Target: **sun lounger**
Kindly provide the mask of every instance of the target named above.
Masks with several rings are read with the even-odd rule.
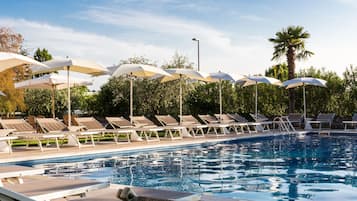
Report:
[[[301,127],[303,120],[303,115],[299,113],[291,113],[287,116],[288,118],[288,119],[293,126]]]
[[[327,124],[329,129],[330,128],[331,128],[333,120],[334,120],[335,114],[336,113],[319,113],[319,114],[315,120],[310,120],[306,122],[307,124],[307,129],[313,128],[312,125],[318,125],[319,130],[321,130],[323,125]]]
[[[19,138],[27,141],[27,146],[30,141],[37,141],[38,145],[39,146],[41,151],[45,151],[42,145],[42,140],[47,140],[47,146],[49,143],[50,138],[55,140],[56,147],[58,151],[60,149],[58,139],[64,137],[64,135],[59,133],[55,134],[47,134],[39,133],[27,122],[23,119],[2,119],[1,118],[0,123],[3,128],[10,129],[14,129],[14,131],[12,131],[12,136],[15,136]]]
[[[13,136],[9,135],[10,133],[14,131],[14,129],[0,129],[0,152],[6,152],[11,154],[12,152],[12,141],[19,138],[17,136]]]
[[[250,130],[248,125],[247,124],[242,122],[238,122],[230,116],[227,114],[215,114],[215,117],[220,120],[220,122],[225,124],[229,124],[231,129],[232,130],[237,134],[241,134],[245,132],[245,130],[244,129]]]
[[[201,124],[201,122],[197,119],[191,115],[183,115],[182,118],[183,125],[189,124],[198,125],[202,125],[207,126],[204,128],[207,128],[206,134],[211,134],[212,129],[214,133],[217,136],[221,136],[226,134],[226,131],[224,130],[226,127],[226,125],[221,125],[218,123],[211,124],[206,122],[203,123],[205,124]]]
[[[106,134],[110,134],[113,135],[113,140],[114,138],[115,143],[119,144],[120,135],[126,134],[126,139],[128,139],[124,142],[130,143],[130,135],[132,132],[133,131],[129,129],[123,130],[125,129],[106,129],[99,121],[92,117],[74,117],[74,122],[78,124],[78,126],[84,126],[86,131],[95,132],[101,133],[102,135]]]
[[[196,135],[196,131],[200,129],[200,126],[192,125],[190,125],[180,126],[180,124],[175,118],[170,115],[155,115],[156,119],[164,126],[171,126],[180,127],[182,132],[186,132],[186,136],[185,133],[182,133],[183,137],[204,137],[204,134],[203,134]],[[201,132],[203,133],[203,131]]]
[[[208,130],[207,133],[210,133],[211,130],[213,130],[215,135],[218,136],[226,135],[229,130],[230,127],[232,127],[228,124],[220,123],[220,122],[216,117],[206,114],[208,115],[198,115],[199,118],[208,126]]]
[[[235,120],[237,122],[244,125],[244,124],[247,126],[243,127],[245,126],[242,127],[245,128],[248,132],[249,133],[256,133],[258,132],[257,128],[260,124],[261,123],[253,122],[249,122],[247,119],[236,113],[228,114],[228,116]]]
[[[80,142],[81,137],[85,139],[85,144],[88,140],[88,136],[89,137],[91,142],[91,146],[95,146],[94,138],[93,136],[98,134],[98,132],[84,131],[85,127],[83,126],[75,126],[67,127],[64,123],[52,118],[36,118],[36,122],[42,132],[48,134],[63,134],[67,137],[68,141],[68,145],[77,146],[80,148],[84,145]]]
[[[265,115],[258,113],[257,115],[253,114],[250,114],[250,116],[255,120],[253,121],[257,122],[261,124],[257,126],[257,130],[260,130],[264,132],[269,131],[270,131],[270,126],[274,125],[273,124],[273,122],[268,119]]]
[[[350,128],[356,129],[357,123],[357,113],[354,113],[351,120],[349,121],[343,121],[344,126],[344,130],[347,130],[349,127],[350,125]]]
[[[109,184],[85,179],[79,179],[77,178],[73,179],[61,178],[57,177],[37,176],[27,176],[23,178],[23,184],[16,184],[4,182],[4,188],[9,191],[15,192],[23,196],[27,196],[31,199],[39,201],[45,201],[63,198],[73,196],[78,196],[83,197],[87,192],[104,188],[109,186]]]
[[[165,137],[170,136],[171,141],[172,140],[177,139],[182,139],[182,132],[181,132],[183,128],[182,126],[164,126],[160,127],[155,124],[150,120],[144,116],[133,116],[132,119],[135,127],[143,129],[141,131],[141,135],[144,134],[146,139],[152,138],[151,137],[151,135],[154,134],[159,139],[158,131],[165,131]]]
[[[131,140],[134,141],[142,141],[142,138],[136,134],[136,131],[140,133],[140,135],[144,134],[144,130],[146,129],[139,128],[135,128],[133,124],[129,121],[123,117],[106,117],[106,119],[111,127],[114,129],[123,130],[128,130],[132,131]],[[159,141],[159,139],[157,135],[157,139],[152,139],[146,138],[146,140],[153,141]]]
[[[182,125],[186,127],[191,135],[194,137],[205,137],[205,134],[204,129],[207,129],[208,127],[207,125],[203,124],[202,124],[195,118],[191,115],[183,115],[179,118],[181,118]]]
[[[3,180],[4,182],[17,183],[22,184],[23,182],[23,177],[26,176],[33,175],[37,175],[44,174],[44,169],[40,168],[35,168],[23,166],[13,165],[8,165],[4,166],[0,166],[0,187],[4,186],[3,185]]]

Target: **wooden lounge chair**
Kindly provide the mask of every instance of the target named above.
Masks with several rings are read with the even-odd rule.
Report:
[[[109,134],[113,135],[114,142],[118,144],[123,142],[119,142],[120,136],[120,135],[125,134],[127,140],[124,142],[129,143],[130,143],[130,135],[132,132],[132,130],[125,129],[127,130],[119,129],[107,129],[97,120],[93,117],[74,117],[74,122],[79,126],[84,126],[86,131],[95,132],[99,133],[103,135],[105,134]]]
[[[143,129],[140,132],[142,136],[144,134],[146,139],[152,138],[151,137],[152,133],[153,134],[157,136],[158,139],[159,137],[158,132],[161,131],[165,131],[165,137],[170,136],[171,141],[172,140],[177,139],[182,139],[182,132],[183,127],[179,126],[162,126],[160,127],[155,124],[150,120],[144,116],[134,116],[133,118],[132,116],[133,123],[135,127]]]
[[[1,118],[0,123],[3,128],[9,129],[13,129],[15,131],[12,131],[12,135],[27,141],[27,146],[30,141],[37,141],[39,147],[41,151],[45,151],[42,145],[42,140],[47,140],[47,146],[49,143],[50,138],[55,140],[56,147],[58,151],[60,149],[58,139],[64,137],[64,135],[59,133],[53,133],[49,134],[39,133],[27,122],[23,119],[2,119]]]
[[[179,121],[178,123],[171,115],[155,115],[155,117],[166,130],[165,133],[166,137],[169,134],[171,139],[181,139],[183,138],[183,134],[182,132],[187,128],[179,125]],[[175,136],[175,134],[177,135],[179,136]]]
[[[229,124],[220,123],[220,121],[215,117],[207,114],[205,115],[198,115],[198,116],[208,127],[207,135],[212,129],[214,133],[217,137],[218,136],[226,135],[229,130],[230,126]]]
[[[299,113],[289,113],[288,117],[287,115],[289,121],[290,121],[292,125],[300,128],[302,124],[303,120],[303,115]]]
[[[306,127],[309,127],[314,128],[311,126],[315,125],[318,125],[318,129],[321,130],[323,126],[324,125],[328,125],[328,128],[331,128],[335,115],[335,113],[319,113],[316,119],[314,120],[310,120],[306,122],[308,126]]]
[[[344,130],[348,130],[348,128],[356,129],[357,123],[357,113],[354,113],[351,120],[349,121],[343,121],[344,126]]]
[[[58,120],[51,118],[36,118],[36,123],[39,127],[42,132],[48,134],[63,134],[67,137],[68,141],[68,145],[77,146],[80,148],[84,145],[80,142],[80,139],[84,138],[85,139],[85,143],[87,143],[89,137],[92,144],[90,145],[95,146],[94,138],[93,136],[98,134],[98,132],[85,131],[85,127],[83,126],[74,126],[68,127],[62,122]]]

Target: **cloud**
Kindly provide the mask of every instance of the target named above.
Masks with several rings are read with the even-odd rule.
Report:
[[[267,20],[265,18],[255,15],[240,15],[239,18],[245,20],[257,22],[263,21]]]

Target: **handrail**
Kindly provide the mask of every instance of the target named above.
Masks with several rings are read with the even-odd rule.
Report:
[[[294,127],[287,116],[282,116],[278,117],[275,117],[273,120],[274,124],[276,123],[278,124],[278,128],[280,131],[284,131],[289,133],[289,134],[293,132],[297,132],[296,131]]]

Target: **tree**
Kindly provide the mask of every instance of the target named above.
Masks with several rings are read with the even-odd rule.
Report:
[[[305,49],[305,40],[309,38],[310,34],[304,30],[304,28],[300,26],[290,26],[285,29],[283,29],[275,34],[275,38],[271,38],[268,40],[274,44],[274,50],[272,60],[277,60],[286,55],[288,67],[288,79],[292,79],[295,78],[295,60],[306,59],[314,54],[314,53]],[[295,97],[294,90],[290,88],[289,93],[289,112],[294,112],[295,106]]]
[[[0,73],[0,90],[4,92],[7,96],[2,98],[0,105],[0,110],[5,113],[9,116],[9,114],[14,112],[18,109],[21,110],[25,109],[25,106],[23,98],[23,94],[22,90],[18,90],[14,88],[14,81],[20,80],[24,78],[26,74],[26,69],[22,67],[16,67],[18,68],[9,69]],[[7,28],[0,28],[0,51],[19,53],[22,45],[23,39],[21,35],[12,31],[11,29]]]
[[[34,59],[40,62],[42,62],[47,61],[52,59],[52,55],[49,53],[47,49],[43,48],[42,51],[39,47],[35,52],[34,55]]]

